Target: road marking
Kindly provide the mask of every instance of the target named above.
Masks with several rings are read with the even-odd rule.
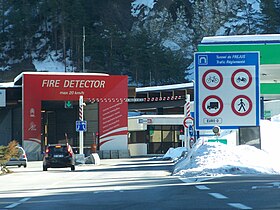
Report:
[[[23,198],[25,199],[21,199],[20,202],[21,203],[28,201],[28,200],[32,198]]]
[[[14,203],[10,205],[3,208],[11,209],[9,208],[13,208],[20,204],[21,203]]]
[[[213,179],[215,178],[213,177],[189,177],[187,178],[179,178],[180,180],[186,183],[194,183],[206,181]]]
[[[3,208],[7,209],[10,209],[15,207],[29,200],[30,199],[32,198],[24,198],[20,200],[18,201],[20,202],[16,202],[5,207]]]
[[[202,185],[198,185],[194,186],[198,189],[203,190],[209,190],[211,188],[206,187],[208,186]]]
[[[253,209],[252,208],[247,206],[240,203],[228,203],[228,205],[229,205],[236,208],[245,210],[249,209]]]
[[[273,188],[273,186],[252,186],[252,189],[268,189]]]
[[[207,193],[210,195],[218,199],[227,199],[229,198],[219,193]]]
[[[268,185],[264,186],[252,186],[252,189],[265,189],[276,188],[280,188],[280,182],[272,182],[267,184],[270,184],[267,186]]]

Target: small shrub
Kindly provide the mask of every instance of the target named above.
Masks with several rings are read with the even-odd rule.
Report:
[[[5,165],[8,160],[13,157],[17,157],[18,153],[18,149],[17,148],[18,142],[16,140],[12,140],[7,146],[0,146],[0,171],[2,171],[4,173],[8,173],[9,171],[6,167]]]

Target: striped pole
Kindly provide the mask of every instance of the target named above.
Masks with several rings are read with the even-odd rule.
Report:
[[[187,99],[186,106],[186,116],[190,116],[191,115],[190,112],[191,112],[190,109],[191,111],[190,99]],[[188,96],[189,96],[189,95],[188,94]]]
[[[186,102],[184,106],[184,116],[185,118],[190,116],[190,94],[186,94],[186,99],[185,103]],[[186,147],[189,151],[189,138],[190,140],[189,132],[188,128],[184,127],[184,135],[185,133],[184,137],[185,135],[184,147]]]
[[[82,121],[83,121],[83,96],[80,96],[79,107],[79,120]]]
[[[79,99],[79,120],[82,121],[83,121],[83,96],[80,96]],[[83,131],[79,131],[79,154],[83,154]]]

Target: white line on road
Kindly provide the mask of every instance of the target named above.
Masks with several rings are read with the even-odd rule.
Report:
[[[20,204],[21,203],[14,203],[10,205],[5,207],[4,208],[8,209],[13,208]]]
[[[20,203],[22,203],[27,201],[32,198],[24,198],[20,200]]]
[[[227,204],[238,209],[246,210],[251,209],[253,208],[247,206],[240,203],[229,203]]]
[[[229,198],[219,193],[209,193],[210,195],[218,199],[227,199]]]
[[[3,208],[7,209],[10,209],[15,207],[25,202],[31,198],[24,198],[20,200],[18,201],[20,202],[16,202],[5,207]]]
[[[273,186],[252,186],[252,189],[268,189],[273,188]]]
[[[187,183],[194,183],[210,180],[215,178],[213,177],[192,177],[184,178],[180,177],[179,179],[184,182]]]
[[[198,185],[194,186],[198,189],[203,190],[209,190],[211,188],[206,187],[208,186],[202,185]]]

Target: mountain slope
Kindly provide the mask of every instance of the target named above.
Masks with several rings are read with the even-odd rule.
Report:
[[[105,72],[111,74],[125,74],[129,75],[131,85],[141,86],[146,85],[155,85],[185,82],[185,77],[191,72],[186,72],[187,67],[192,63],[193,54],[196,50],[197,45],[204,36],[245,34],[280,33],[280,0],[212,0],[207,1],[199,0],[69,0],[28,0],[26,1],[0,1],[0,45],[1,49],[0,58],[0,77],[2,81],[10,81],[14,76],[23,71],[55,71],[78,72],[83,71],[83,61],[85,65],[85,72]]]

